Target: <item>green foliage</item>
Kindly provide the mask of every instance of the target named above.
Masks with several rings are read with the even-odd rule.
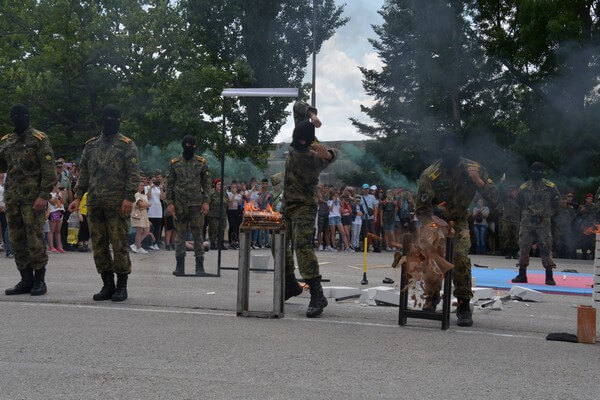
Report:
[[[306,62],[312,48],[310,29],[312,6],[310,2],[269,0],[257,3],[239,0],[198,1],[114,0],[3,0],[0,4],[0,110],[7,110],[14,101],[30,105],[33,124],[50,135],[56,153],[71,158],[77,157],[87,139],[99,133],[98,119],[103,106],[108,103],[118,104],[123,111],[122,132],[133,138],[140,147],[150,144],[163,148],[187,134],[195,134],[200,150],[219,150],[222,108],[221,92],[224,87],[281,86],[299,87],[305,74]],[[291,99],[279,100],[234,101],[229,117],[226,151],[231,156],[252,159],[264,164],[269,146],[287,117],[284,110]],[[333,0],[319,0],[319,46],[347,21],[341,16],[344,7],[335,6]],[[0,114],[0,129],[9,131],[10,125],[5,112]]]
[[[496,177],[506,172],[512,180],[519,181],[527,176],[528,164],[539,159],[549,167],[550,176],[563,186],[584,191],[592,191],[600,176],[600,140],[596,132],[600,117],[599,108],[600,0],[547,1],[529,0],[433,0],[425,2],[416,0],[388,0],[380,12],[385,22],[374,28],[378,38],[371,43],[384,63],[382,71],[362,69],[364,90],[376,100],[374,105],[362,109],[376,124],[370,125],[352,121],[362,133],[379,139],[368,143],[367,149],[378,156],[386,168],[398,170],[414,180],[436,155],[436,137],[439,130],[452,129],[463,138],[466,156],[481,161]]]

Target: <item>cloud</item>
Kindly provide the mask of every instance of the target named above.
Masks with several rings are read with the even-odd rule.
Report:
[[[360,134],[352,125],[348,118],[353,117],[363,122],[371,122],[368,117],[360,112],[360,105],[373,105],[373,100],[364,93],[361,80],[363,76],[357,67],[362,66],[372,69],[380,70],[382,66],[381,61],[368,42],[368,38],[375,36],[370,25],[381,23],[381,18],[377,13],[383,1],[362,2],[347,4],[345,15],[351,18],[347,25],[337,31],[335,35],[323,45],[321,51],[317,56],[316,91],[316,103],[323,126],[317,130],[317,136],[321,141],[338,140],[364,140],[368,138]],[[291,115],[274,141],[279,142],[291,142],[293,127],[293,119]],[[310,83],[311,77],[312,63],[310,58],[305,81]],[[292,103],[287,110],[291,113]]]

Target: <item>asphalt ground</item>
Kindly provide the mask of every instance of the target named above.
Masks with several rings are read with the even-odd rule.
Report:
[[[551,332],[577,333],[577,304],[591,304],[591,297],[546,294],[542,303],[507,302],[502,311],[475,310],[473,328],[459,328],[453,315],[450,329],[442,332],[438,322],[411,319],[406,327],[397,326],[397,307],[367,307],[355,301],[330,302],[321,319],[305,319],[308,297],[293,298],[287,302],[285,319],[272,320],[235,317],[237,271],[223,271],[221,278],[173,277],[174,252],[160,251],[145,255],[131,254],[133,269],[129,282],[129,299],[123,303],[95,302],[90,297],[102,286],[90,253],[51,254],[47,274],[48,294],[40,297],[0,295],[0,399],[89,399],[110,398],[145,399],[328,399],[380,398],[401,399],[424,398],[455,399],[600,399],[600,347],[593,345],[546,341],[545,336]],[[332,281],[323,285],[360,287],[362,254],[318,252],[323,276]],[[266,310],[272,305],[272,273],[251,273],[251,308]],[[390,269],[392,253],[369,254],[369,286],[379,286],[385,276],[399,281],[397,271]],[[0,262],[0,288],[14,286],[19,276],[12,259],[1,257]],[[488,256],[473,256],[472,262],[498,268],[514,267],[514,261]],[[593,272],[592,261],[557,260],[558,269],[572,268],[582,272]],[[223,266],[237,267],[237,251],[223,251]],[[206,270],[216,272],[216,251],[206,254]],[[531,269],[541,269],[540,259],[532,259]],[[188,273],[193,270],[192,254],[188,252]],[[266,249],[253,252],[267,254]]]

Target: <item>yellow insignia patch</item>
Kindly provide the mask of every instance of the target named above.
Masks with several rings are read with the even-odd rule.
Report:
[[[48,154],[48,155],[45,156],[45,159],[49,161],[52,160],[52,156]]]
[[[123,135],[121,135],[119,136],[119,140],[120,140],[128,144],[129,143],[131,142],[131,139]]]
[[[42,140],[43,140],[45,136],[44,134],[40,132],[36,132],[35,134],[34,132],[34,135],[37,139],[41,141]]]
[[[547,186],[552,188],[556,186],[555,185],[553,182],[547,181],[546,180],[544,181]]]
[[[179,158],[175,158],[171,160],[171,164],[173,164],[179,161]]]
[[[202,162],[206,162],[206,161],[203,157],[199,156],[196,156],[197,160]]]
[[[523,183],[520,187],[520,189],[524,189],[528,186],[526,181],[525,183]]]
[[[7,134],[3,136],[0,140],[4,140],[8,139],[8,138],[10,134]]]
[[[433,171],[430,175],[430,177],[432,180],[436,180],[440,175],[442,173],[438,170]]]
[[[131,161],[133,164],[137,163],[137,160],[134,156],[132,159],[131,157]]]
[[[492,184],[493,184],[493,182],[491,178],[488,178],[487,181],[487,183]]]

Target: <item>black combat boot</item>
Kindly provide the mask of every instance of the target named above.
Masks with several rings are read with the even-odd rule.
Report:
[[[185,256],[176,256],[176,267],[172,274],[176,276],[183,276],[185,273]]]
[[[306,282],[309,286],[311,297],[308,308],[306,314],[307,318],[314,318],[319,316],[322,314],[323,310],[328,304],[327,300],[323,293],[323,289],[321,285],[321,275],[311,279],[307,279]]]
[[[438,304],[440,303],[441,299],[440,293],[441,292],[437,291],[436,292],[433,296],[427,298],[422,308],[422,311],[435,312]]]
[[[302,294],[303,290],[299,284],[294,273],[285,276],[285,301],[292,297]]]
[[[30,293],[34,283],[34,277],[32,268],[28,267],[19,271],[21,276],[21,281],[16,284],[13,288],[6,289],[5,292],[6,295],[12,295],[25,294]]]
[[[457,325],[463,327],[468,327],[473,325],[472,314],[470,306],[470,299],[462,298],[457,298],[458,304],[456,312],[457,316]]]
[[[47,293],[47,287],[44,280],[45,276],[46,268],[44,267],[34,271],[34,282],[30,292],[31,296],[38,296],[43,295]]]
[[[556,284],[556,283],[553,277],[553,273],[552,268],[547,268],[546,271],[545,285],[555,286]]]
[[[114,274],[113,272],[102,272],[101,276],[103,283],[101,290],[97,293],[93,295],[93,301],[103,301],[112,299],[113,294],[115,293],[115,289]]]
[[[514,278],[512,280],[513,283],[528,283],[526,272],[526,268],[519,268],[519,272],[517,276]]]
[[[120,302],[126,300],[128,296],[127,290],[127,286],[128,274],[117,274],[117,282],[115,291],[112,297],[112,301],[116,302]]]
[[[195,272],[196,276],[203,276],[205,275],[204,266],[204,256],[200,256],[195,258]]]

